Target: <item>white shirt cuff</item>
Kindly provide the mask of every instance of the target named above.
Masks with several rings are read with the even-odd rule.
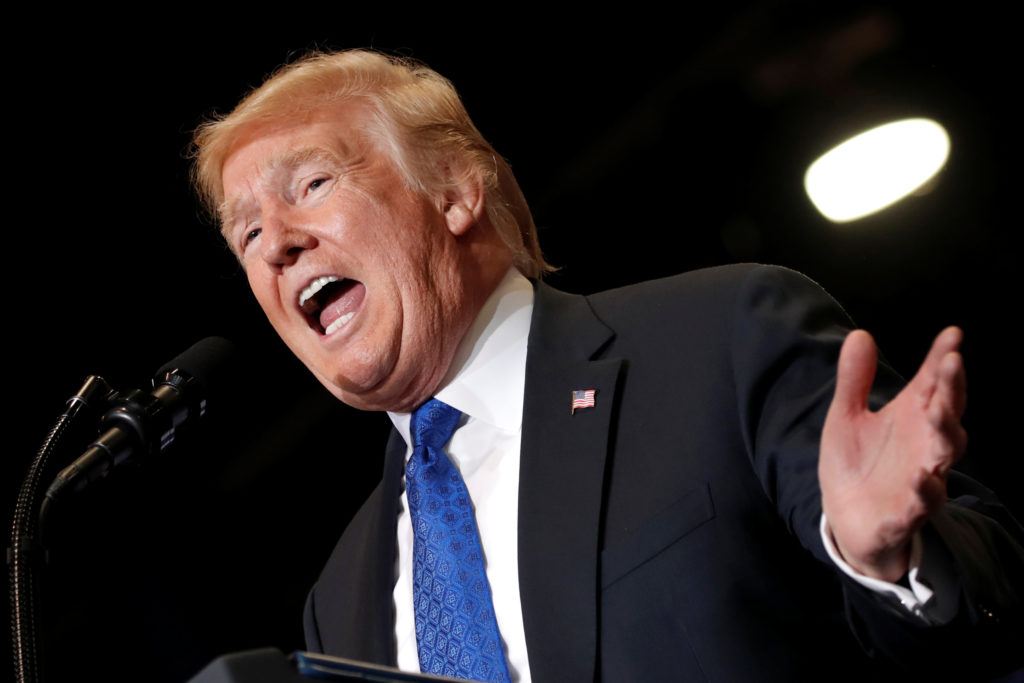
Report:
[[[836,548],[824,512],[821,517],[820,528],[821,537],[827,553],[834,563],[848,576],[861,585],[878,593],[891,596],[897,600],[907,612],[914,615],[927,623],[943,623],[943,615],[934,615],[930,613],[930,604],[935,597],[935,591],[925,583],[920,573],[924,549],[920,532],[915,533],[911,541],[908,578],[909,588],[896,584],[866,576],[858,572],[843,559]]]

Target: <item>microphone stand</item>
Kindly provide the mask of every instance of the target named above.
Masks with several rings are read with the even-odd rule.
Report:
[[[43,537],[47,517],[52,501],[67,491],[77,490],[106,475],[111,468],[133,458],[160,454],[186,432],[191,431],[206,412],[207,385],[211,377],[219,375],[223,378],[239,366],[234,360],[234,345],[223,338],[210,337],[195,344],[158,371],[151,392],[137,390],[122,394],[115,391],[99,376],[90,376],[78,393],[70,399],[30,466],[17,498],[7,559],[9,565],[12,645],[15,672],[17,683],[41,683],[41,675],[37,627],[39,568],[47,562]],[[83,414],[93,417],[88,423],[108,430],[89,446],[85,453],[57,474],[44,496],[40,495],[40,485],[50,473],[53,456],[62,438],[79,425]]]
[[[39,683],[43,680],[40,665],[37,619],[39,607],[39,570],[47,561],[43,537],[50,498],[41,501],[41,486],[52,478],[52,458],[63,438],[80,424],[94,425],[117,395],[101,377],[90,376],[76,395],[68,400],[64,413],[58,418],[29,467],[18,494],[12,524],[10,545],[7,550],[11,617],[12,653],[16,680],[20,683]],[[93,418],[83,424],[82,416]]]

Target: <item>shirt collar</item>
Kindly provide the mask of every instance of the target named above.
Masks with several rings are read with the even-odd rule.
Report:
[[[502,430],[518,432],[521,428],[524,396],[527,347],[534,295],[533,285],[512,267],[485,303],[473,324],[458,346],[451,365],[435,397],[471,417],[482,420]],[[389,413],[393,423],[408,444],[410,413]]]

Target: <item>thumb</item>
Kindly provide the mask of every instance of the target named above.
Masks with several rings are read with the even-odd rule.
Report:
[[[832,404],[833,409],[847,415],[853,415],[866,409],[867,400],[875,375],[877,364],[877,350],[872,336],[864,330],[855,330],[847,335],[840,352],[835,393]]]

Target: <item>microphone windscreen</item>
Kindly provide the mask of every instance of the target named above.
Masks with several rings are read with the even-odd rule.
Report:
[[[236,346],[226,339],[219,337],[208,337],[198,342],[161,367],[156,373],[154,382],[158,382],[172,374],[185,375],[197,381],[204,392],[225,390],[234,383],[235,376],[238,371],[238,356]]]

